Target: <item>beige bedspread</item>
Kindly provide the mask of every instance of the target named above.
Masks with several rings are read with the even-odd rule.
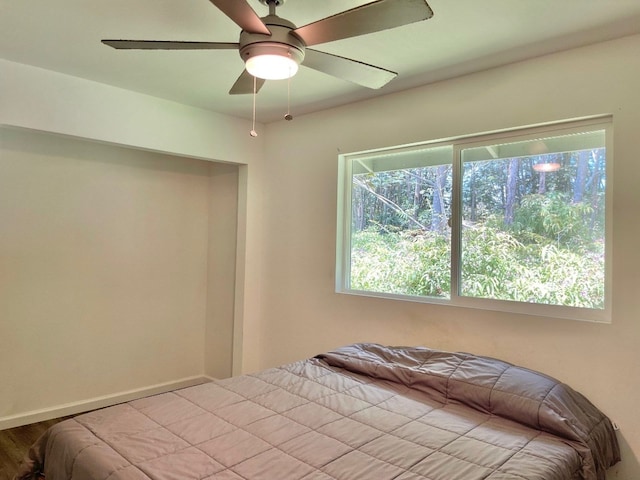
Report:
[[[146,398],[78,416],[53,426],[32,448],[28,464],[18,478],[25,480],[43,472],[48,480],[158,480],[181,479],[254,480],[328,480],[335,479],[410,480],[603,480],[605,470],[619,459],[618,446],[610,421],[584,397],[555,379],[493,359],[421,348],[394,348],[371,344],[357,344],[289,365]]]

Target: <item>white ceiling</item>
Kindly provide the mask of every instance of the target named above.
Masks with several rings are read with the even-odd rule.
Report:
[[[235,50],[199,51],[117,51],[100,43],[102,38],[127,39],[237,42],[240,29],[207,0],[0,0],[0,58],[35,66],[239,117],[251,118],[252,95],[231,96],[227,93],[243,69],[243,62]],[[640,32],[640,0],[428,0],[435,14],[432,19],[391,30],[316,46],[314,48],[379,66],[399,73],[398,77],[380,90],[370,90],[303,67],[290,82],[291,112],[294,116],[397,91],[543,54]],[[365,3],[370,0],[288,0],[276,13],[299,26]],[[258,122],[266,122],[282,119],[287,110],[287,81],[268,81],[257,96]],[[267,15],[267,9],[257,0],[248,1],[260,16]]]

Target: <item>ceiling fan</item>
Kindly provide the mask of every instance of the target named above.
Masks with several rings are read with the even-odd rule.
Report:
[[[161,41],[151,40],[102,40],[102,43],[117,49],[166,50],[237,49],[245,64],[245,69],[230,90],[229,94],[248,94],[257,92],[267,79],[283,79],[292,77],[297,72],[299,64],[371,89],[379,89],[397,76],[395,72],[347,58],[308,48],[310,46],[385,30],[428,19],[434,15],[426,0],[377,0],[300,27],[287,20],[276,15],[275,10],[286,0],[258,0],[269,7],[269,14],[261,19],[245,0],[209,0],[242,29],[238,42]]]

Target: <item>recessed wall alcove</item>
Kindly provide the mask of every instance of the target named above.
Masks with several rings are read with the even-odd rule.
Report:
[[[0,384],[18,386],[12,394],[0,396],[0,420],[25,412],[39,412],[46,407],[63,406],[72,413],[82,408],[77,399],[85,399],[93,404],[112,403],[114,391],[129,396],[200,382],[204,377],[229,377],[232,371],[239,181],[241,166],[188,158],[27,129],[1,127],[0,132],[0,286],[0,341],[3,360],[0,364]]]

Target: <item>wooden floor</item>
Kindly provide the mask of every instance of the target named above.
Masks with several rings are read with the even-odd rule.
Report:
[[[60,418],[52,420],[0,431],[0,480],[8,480],[12,479],[29,448],[39,437],[43,433],[51,426],[66,418]]]

